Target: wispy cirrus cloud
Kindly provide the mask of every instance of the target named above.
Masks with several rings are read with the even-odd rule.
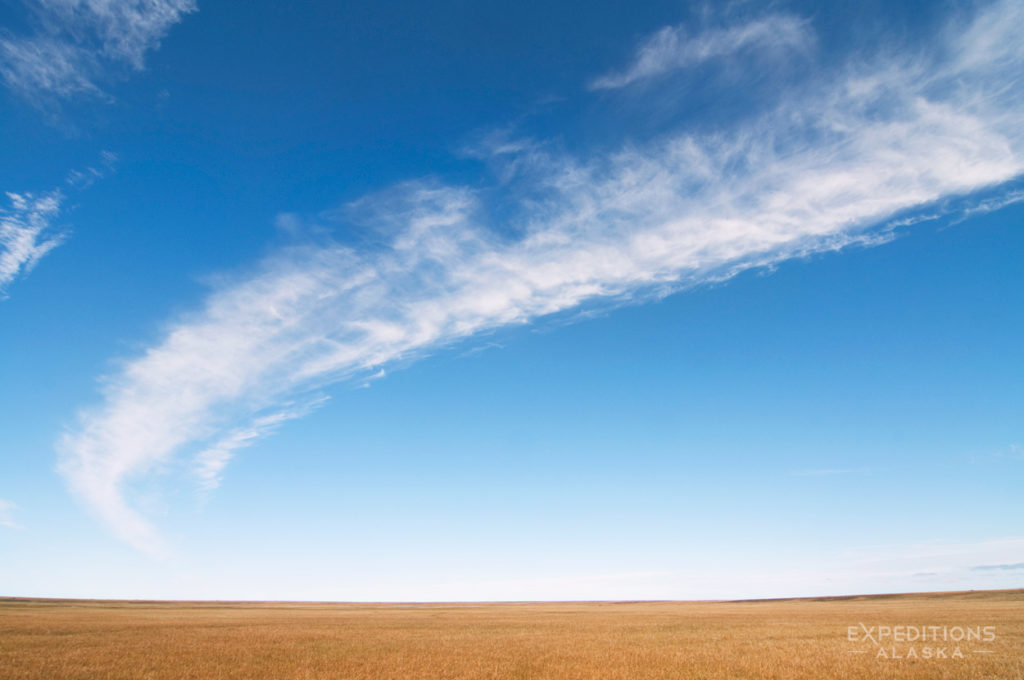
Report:
[[[0,73],[8,87],[35,101],[48,97],[64,98],[83,93],[102,94],[98,83],[112,70],[127,68],[142,70],[146,52],[157,47],[171,27],[196,8],[195,0],[25,0],[24,4],[35,20],[36,30],[28,35],[0,35]]]
[[[66,197],[62,189],[56,189],[39,194],[6,192],[7,207],[0,207],[0,300],[7,298],[7,290],[14,281],[28,274],[43,257],[66,240],[69,232],[56,224]],[[64,181],[65,189],[72,192],[86,188],[113,171],[118,155],[104,150],[100,155],[100,164],[82,169],[71,169]]]
[[[678,130],[646,144],[626,144],[615,153],[584,159],[567,155],[535,140],[487,147],[501,181],[489,190],[429,181],[409,182],[341,210],[374,234],[358,247],[330,241],[281,249],[247,271],[220,282],[197,311],[171,322],[162,339],[106,380],[104,396],[60,442],[61,469],[72,489],[123,539],[154,554],[163,548],[157,531],[127,499],[133,482],[155,473],[172,460],[190,456],[202,484],[214,485],[231,455],[289,418],[290,405],[334,381],[367,376],[387,364],[411,359],[475,334],[596,303],[626,303],[728,278],[744,270],[818,252],[887,241],[893,235],[887,225],[900,215],[1017,178],[1024,170],[1024,94],[1015,85],[1024,74],[1024,44],[1007,40],[996,49],[978,35],[978,26],[1024,27],[1024,11],[1014,2],[991,5],[966,31],[950,32],[929,59],[891,57],[824,75],[810,98],[802,91],[781,99],[776,109],[712,134]],[[507,222],[497,225],[487,220],[495,193],[501,191]]]
[[[13,511],[18,507],[13,503],[0,498],[0,527],[15,529],[23,528],[13,520]]]
[[[0,74],[9,88],[35,100],[41,94],[53,95],[62,98],[81,93],[100,93],[99,89],[92,81],[99,69],[97,58],[85,49],[53,38],[43,37],[9,39],[0,37]]]
[[[8,286],[16,279],[29,273],[40,259],[64,240],[65,233],[54,227],[53,223],[59,214],[62,194],[57,190],[39,195],[6,192],[9,208],[0,208],[0,299],[5,298]]]
[[[970,569],[973,571],[1011,571],[1024,570],[1024,562],[1020,562],[1016,563],[984,565],[975,566]]]
[[[255,441],[271,434],[287,421],[302,417],[327,400],[326,396],[317,397],[300,404],[287,404],[280,410],[255,418],[245,426],[231,431],[195,456],[194,461],[194,470],[203,491],[212,491],[220,486],[223,470],[234,456],[236,450],[246,447]]]
[[[971,206],[966,206],[961,212],[960,216],[953,221],[953,224],[958,224],[972,217],[996,211],[1014,204],[1024,201],[1024,190],[1015,190],[1002,193],[1001,195],[984,199]]]
[[[683,25],[662,28],[644,41],[637,49],[631,64],[624,70],[607,74],[593,80],[589,87],[593,90],[617,89],[674,71],[742,52],[780,53],[806,49],[813,45],[814,37],[807,20],[790,14],[772,14],[743,24],[726,28],[709,30],[691,36]]]

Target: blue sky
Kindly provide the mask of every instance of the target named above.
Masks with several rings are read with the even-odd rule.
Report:
[[[717,598],[1019,587],[1024,572],[1021,336],[1024,329],[1024,52],[1020,3],[857,3],[589,4],[393,3],[218,4],[183,0],[20,0],[0,6],[0,190],[0,582],[3,594],[42,596],[366,600]]]

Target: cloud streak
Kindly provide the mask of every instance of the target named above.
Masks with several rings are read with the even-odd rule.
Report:
[[[17,507],[14,503],[1,499],[0,500],[0,527],[4,527],[14,529],[20,529],[23,528],[13,520],[13,512]]]
[[[758,52],[764,54],[776,54],[808,49],[813,43],[813,35],[806,20],[789,14],[773,14],[745,24],[723,29],[710,30],[689,37],[684,26],[665,27],[646,39],[637,49],[631,64],[623,71],[607,74],[596,79],[589,86],[591,90],[600,90],[621,88],[677,70],[687,68],[742,52]]]
[[[299,405],[288,404],[282,410],[255,418],[246,426],[233,430],[196,455],[194,461],[194,470],[203,491],[212,491],[220,486],[223,470],[234,456],[235,451],[273,433],[286,421],[302,417],[325,401],[327,397],[320,397]]]
[[[64,240],[65,234],[53,228],[53,221],[58,216],[62,197],[58,190],[41,195],[6,193],[10,208],[0,210],[0,299],[7,297],[7,289],[12,282],[30,272],[39,260]]]
[[[7,290],[14,281],[27,275],[43,257],[66,240],[68,232],[53,225],[61,213],[61,206],[66,197],[59,188],[42,194],[5,192],[9,207],[0,207],[0,300],[8,297]],[[71,192],[85,189],[114,170],[118,155],[108,151],[102,151],[98,167],[88,166],[83,170],[71,169],[64,181],[65,188]]]
[[[975,566],[970,569],[973,571],[1011,571],[1024,570],[1024,562],[1019,563],[1005,564],[983,565]]]
[[[26,0],[25,6],[38,21],[34,34],[20,36],[0,35],[0,73],[9,88],[35,101],[47,96],[65,98],[80,94],[103,94],[97,83],[112,70],[128,68],[141,71],[146,52],[156,48],[171,27],[196,8],[194,0]]]
[[[122,538],[144,551],[159,553],[164,547],[155,529],[128,500],[132,484],[191,454],[200,484],[214,487],[231,455],[292,417],[291,405],[335,381],[365,377],[394,362],[407,361],[475,334],[602,302],[614,304],[656,297],[787,259],[892,238],[884,226],[903,213],[1013,179],[1024,171],[1024,109],[1016,83],[1024,73],[1024,46],[1012,39],[993,48],[978,26],[1024,28],[1024,11],[1014,3],[994,4],[958,37],[952,34],[928,60],[891,58],[823,77],[813,96],[794,92],[774,110],[710,134],[679,130],[646,144],[625,145],[614,153],[581,160],[528,140],[490,149],[502,180],[493,191],[420,180],[363,199],[341,212],[373,234],[359,247],[334,242],[288,247],[266,258],[249,271],[221,281],[197,311],[171,322],[161,340],[106,379],[103,401],[80,415],[80,421],[60,442],[61,469],[72,489]],[[500,226],[487,221],[495,190],[517,209]]]

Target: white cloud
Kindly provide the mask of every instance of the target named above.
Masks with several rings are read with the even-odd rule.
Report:
[[[772,14],[744,24],[722,29],[709,30],[690,37],[683,26],[665,27],[646,39],[638,48],[631,64],[623,71],[604,75],[594,80],[589,87],[594,90],[620,88],[676,70],[694,66],[744,51],[757,51],[763,53],[776,53],[807,49],[815,40],[806,20],[789,14]]]
[[[0,210],[0,299],[6,296],[6,289],[15,279],[28,273],[43,256],[63,241],[64,233],[52,229],[52,223],[59,213],[62,196],[58,190],[41,195],[6,193],[11,208]]]
[[[122,68],[143,69],[145,52],[157,47],[170,28],[181,20],[182,16],[197,9],[194,0],[25,0],[25,5],[38,20],[36,33],[29,35],[0,37],[0,74],[10,88],[32,99],[48,96],[63,98],[82,93],[102,94],[96,83],[111,69]]]
[[[967,206],[961,211],[960,217],[953,221],[953,224],[958,224],[974,216],[988,213],[1000,210],[1011,205],[1024,201],[1024,190],[1007,191],[1001,195],[982,200],[973,205]]]
[[[327,400],[323,397],[298,406],[288,405],[282,410],[255,418],[246,426],[233,430],[210,446],[195,456],[195,473],[203,490],[212,491],[220,486],[223,470],[233,457],[236,450],[245,447],[277,430],[284,422],[301,417]]]
[[[63,192],[57,189],[41,194],[5,192],[10,207],[0,207],[0,299],[5,298],[7,289],[14,280],[29,273],[41,258],[64,241],[68,233],[54,227],[54,222],[60,214],[61,205],[65,198]],[[118,156],[110,151],[101,151],[99,168],[90,166],[82,170],[72,169],[63,182],[70,191],[82,190],[112,172]]]
[[[123,538],[143,550],[159,551],[157,532],[125,498],[131,484],[191,449],[200,450],[199,477],[216,480],[234,451],[270,430],[298,397],[335,381],[369,375],[389,363],[412,358],[480,332],[570,310],[598,300],[631,301],[729,277],[742,270],[812,253],[887,240],[885,225],[907,211],[1010,180],[1024,171],[1024,108],[1017,84],[1024,73],[1024,44],[1011,40],[996,51],[968,27],[969,41],[951,36],[931,62],[892,59],[824,78],[814,97],[785,96],[777,110],[710,136],[679,132],[643,146],[628,146],[609,156],[583,161],[529,143],[498,154],[495,162],[516,164],[515,176],[501,187],[520,210],[500,231],[486,225],[488,192],[427,182],[409,183],[349,206],[377,234],[358,249],[335,243],[289,247],[267,258],[251,271],[220,284],[197,312],[171,323],[163,339],[107,379],[103,403],[81,414],[81,423],[61,440],[62,470],[72,488]],[[1024,30],[1024,18],[1012,2],[988,9],[1003,19]]]
[[[13,512],[17,507],[14,503],[1,499],[0,500],[0,527],[18,529],[23,528],[13,520]]]
[[[0,73],[11,89],[30,95],[39,92],[45,92],[64,97],[80,93],[96,93],[100,90],[92,83],[92,75],[98,68],[95,57],[87,51],[73,45],[49,38],[9,39],[0,38]]]
[[[1018,563],[1004,564],[980,565],[971,568],[972,571],[1024,571],[1024,562],[1016,562]]]

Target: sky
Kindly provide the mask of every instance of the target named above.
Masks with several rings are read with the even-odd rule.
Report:
[[[1024,87],[1024,6],[1014,1],[921,3],[675,2],[515,3],[216,3],[209,0],[13,0],[0,6],[0,592],[14,596],[361,601],[707,599],[1024,587],[1024,394]]]

